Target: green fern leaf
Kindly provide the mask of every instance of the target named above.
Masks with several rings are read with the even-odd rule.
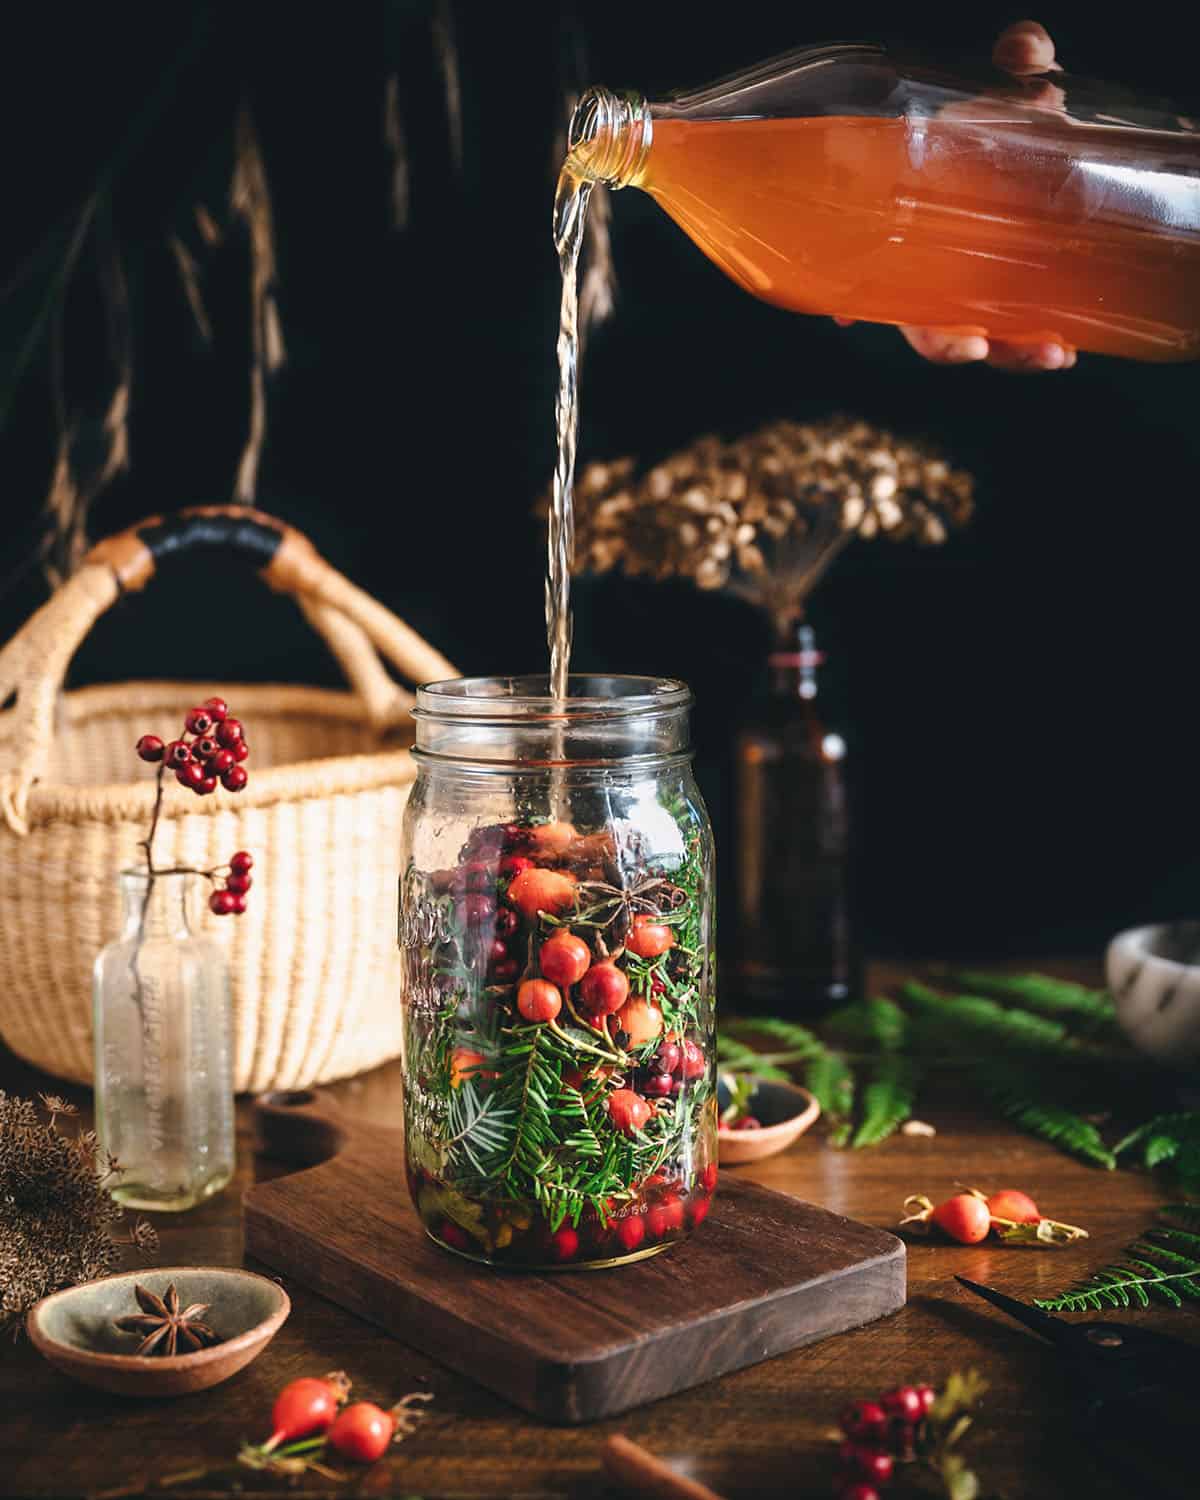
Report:
[[[763,1060],[760,1054],[747,1044],[721,1033],[717,1040],[717,1054],[720,1061],[730,1064],[739,1070],[769,1081],[791,1082],[790,1074],[780,1066]]]
[[[916,1010],[919,1024],[914,1030],[914,1039],[922,1050],[963,1050],[963,1045],[979,1048],[1042,1052],[1055,1055],[1078,1054],[1078,1046],[1069,1036],[1063,1024],[1018,1008],[1006,1007],[985,998],[970,995],[946,996],[917,981],[907,981],[901,988],[901,995]]]
[[[899,1051],[905,1046],[908,1029],[908,1019],[901,1007],[887,997],[873,997],[842,1007],[829,1016],[827,1026],[830,1033],[841,1041],[870,1047],[885,1051]]]
[[[855,1094],[855,1077],[853,1071],[839,1054],[827,1052],[808,1063],[804,1077],[805,1086],[819,1102],[826,1124],[830,1143],[839,1146],[844,1145],[850,1134]]]
[[[1127,1308],[1134,1302],[1147,1307],[1155,1297],[1177,1307],[1182,1303],[1179,1287],[1184,1287],[1189,1297],[1200,1295],[1200,1290],[1191,1279],[1200,1274],[1200,1266],[1190,1263],[1185,1270],[1165,1270],[1148,1261],[1131,1258],[1128,1262],[1103,1269],[1068,1291],[1051,1297],[1034,1299],[1034,1305],[1046,1311],[1055,1312],[1098,1311],[1104,1306]]]
[[[1146,1167],[1152,1168],[1170,1161],[1179,1151],[1179,1139],[1169,1135],[1154,1135],[1145,1142],[1144,1159]]]
[[[1157,1116],[1132,1130],[1114,1147],[1115,1154],[1119,1155],[1148,1138],[1170,1138],[1181,1144],[1188,1142],[1200,1143],[1200,1111],[1178,1111]]]
[[[972,1070],[972,1084],[990,1100],[1003,1116],[1028,1133],[1044,1139],[1064,1151],[1110,1170],[1116,1167],[1116,1156],[1106,1147],[1096,1126],[1056,1101],[1062,1094],[1062,1080],[1055,1073],[1042,1076],[1013,1064],[998,1060]]]
[[[949,981],[967,990],[1016,1002],[1027,1009],[1052,1018],[1084,1019],[1096,1025],[1111,1024],[1115,1019],[1115,1005],[1107,990],[1098,990],[1038,973],[1009,974],[980,971],[965,971],[950,974]]]
[[[850,1144],[856,1149],[877,1144],[895,1132],[904,1121],[911,1117],[920,1074],[916,1066],[909,1058],[893,1054],[882,1057],[863,1093],[863,1116]]]
[[[723,1025],[723,1034],[737,1038],[743,1038],[747,1036],[762,1036],[783,1044],[787,1049],[813,1058],[825,1052],[825,1046],[814,1033],[806,1027],[774,1017],[758,1017],[754,1018],[738,1018]]]

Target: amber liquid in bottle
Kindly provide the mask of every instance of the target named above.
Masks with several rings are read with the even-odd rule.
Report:
[[[844,741],[825,727],[817,708],[817,667],[822,659],[815,649],[812,629],[801,626],[797,648],[779,652],[769,657],[770,689],[754,721],[743,728],[737,739],[737,879],[738,931],[735,961],[736,995],[749,1008],[767,1004],[781,1014],[799,1019],[817,1014],[853,994],[859,979],[851,925],[850,832],[846,790]]]
[[[869,321],[958,329],[1016,342],[1050,339],[1086,350],[1159,362],[1200,357],[1200,149],[1195,138],[1156,137],[1148,167],[1146,135],[1061,119],[1040,111],[1011,119],[996,119],[851,117],[720,119],[654,118],[651,144],[630,184],[646,190],[716,264],[748,292],[786,309]]]

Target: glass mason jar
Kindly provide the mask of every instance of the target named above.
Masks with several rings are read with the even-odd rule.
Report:
[[[111,1190],[116,1199],[127,1206],[155,1210],[185,1210],[222,1189],[231,1179],[235,1163],[231,996],[228,966],[220,946],[192,932],[188,910],[199,878],[191,873],[148,874],[127,870],[119,875],[124,919],[120,936],[97,956],[93,975],[96,1127],[102,1148],[116,1158],[122,1169]]]
[[[1060,72],[1020,80],[991,70],[953,71],[903,59],[877,46],[846,43],[813,48],[770,60],[728,79],[657,102],[596,87],[583,94],[570,125],[567,171],[584,180],[644,189],[727,275],[753,295],[793,311],[983,335],[1014,343],[1046,342],[1158,362],[1200,357],[1200,129],[1171,106]]]
[[[654,1254],[688,1235],[707,1214],[717,1175],[712,837],[692,774],[686,734],[691,693],[679,682],[633,677],[571,677],[567,699],[555,703],[545,678],[464,679],[420,688],[415,709],[418,774],[405,814],[399,916],[403,977],[403,1058],[407,1167],[410,1192],[429,1235],[444,1247],[489,1264],[543,1268],[613,1265]]]

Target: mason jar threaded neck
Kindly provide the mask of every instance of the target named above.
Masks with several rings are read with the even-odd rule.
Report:
[[[599,86],[585,90],[572,114],[568,129],[567,162],[582,178],[616,189],[628,186],[639,174],[651,147],[653,131],[650,107],[644,97],[634,91],[618,93]]]
[[[673,679],[610,675],[571,675],[567,695],[562,701],[551,694],[547,675],[458,679],[419,687],[413,717],[416,723],[415,759],[458,763],[467,767],[533,770],[562,766],[612,768],[689,755],[688,717],[693,698],[685,684]]]

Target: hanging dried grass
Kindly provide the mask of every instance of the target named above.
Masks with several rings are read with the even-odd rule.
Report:
[[[384,140],[391,158],[390,177],[390,201],[392,225],[399,232],[408,227],[410,212],[410,173],[407,140],[401,109],[398,76],[392,73],[386,81],[384,101]]]
[[[443,80],[452,161],[456,170],[461,172],[463,164],[463,124],[461,83],[451,7],[447,0],[439,0],[432,15],[432,36],[434,52]]]
[[[934,545],[945,541],[951,528],[964,526],[973,512],[973,479],[926,446],[899,438],[862,420],[840,417],[812,424],[781,421],[729,443],[709,435],[639,474],[632,458],[586,466],[576,485],[576,572],[620,570],[655,578],[688,577],[702,589],[728,588],[766,612],[783,632],[803,613],[804,599],[851,538],[880,536]]]
[[[230,191],[230,212],[242,219],[248,231],[251,268],[251,333],[250,414],[247,438],[237,472],[232,496],[237,503],[252,504],[255,500],[259,465],[266,434],[266,382],[285,362],[286,356],[274,291],[277,270],[270,194],[259,142],[248,106],[243,102],[236,125],[234,167]]]

